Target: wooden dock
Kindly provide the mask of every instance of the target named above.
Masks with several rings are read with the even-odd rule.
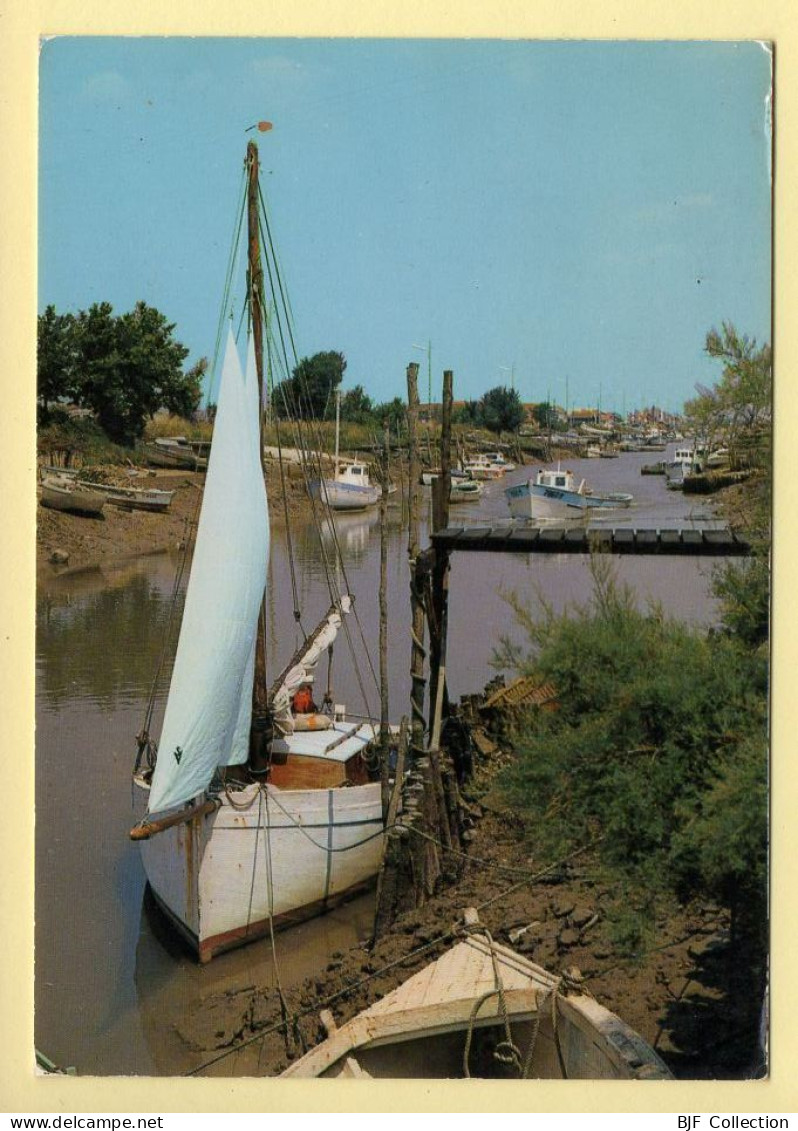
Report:
[[[709,556],[745,556],[750,553],[750,544],[746,538],[728,529],[662,528],[632,528],[628,527],[598,528],[575,527],[567,524],[536,527],[532,525],[505,523],[500,525],[466,527],[450,526],[434,532],[430,537],[433,547],[448,554],[455,551],[541,553],[589,553],[594,550],[615,554],[655,554]]]

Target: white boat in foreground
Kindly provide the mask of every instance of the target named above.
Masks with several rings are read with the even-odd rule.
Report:
[[[46,508],[95,516],[99,516],[103,510],[106,500],[105,496],[96,490],[73,481],[58,481],[54,479],[44,479],[41,485],[41,504]]]
[[[582,989],[574,976],[568,985],[525,957],[493,941],[489,934],[472,925],[465,937],[391,993],[338,1028],[328,1012],[321,1016],[329,1036],[281,1074],[291,1078],[339,1078],[354,1077],[430,1079],[476,1077],[487,1078],[664,1080],[672,1077],[666,1065],[636,1032]]]
[[[596,493],[589,490],[584,479],[578,485],[571,470],[561,470],[558,466],[557,470],[539,469],[535,478],[505,489],[505,494],[511,514],[515,517],[529,519],[572,516],[574,510],[583,510],[629,507],[633,501],[633,495],[626,493]]]

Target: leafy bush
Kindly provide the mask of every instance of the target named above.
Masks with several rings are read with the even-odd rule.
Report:
[[[496,662],[534,672],[557,686],[559,711],[535,715],[517,741],[517,758],[503,774],[502,787],[507,798],[525,822],[536,850],[560,856],[598,837],[602,862],[617,879],[652,897],[705,895],[727,901],[735,891],[747,891],[749,904],[763,899],[766,833],[767,748],[767,669],[763,658],[728,635],[706,634],[665,618],[659,610],[638,611],[629,590],[618,588],[603,561],[595,566],[595,595],[591,604],[556,615],[546,605],[536,619],[515,603],[533,650],[527,657],[505,642]]]

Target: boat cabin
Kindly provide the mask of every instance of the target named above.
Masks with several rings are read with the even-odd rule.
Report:
[[[341,465],[336,476],[336,481],[342,483],[348,483],[357,486],[366,487],[370,487],[370,480],[367,465],[359,462],[349,462]]]

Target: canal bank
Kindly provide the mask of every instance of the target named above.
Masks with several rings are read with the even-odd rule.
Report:
[[[277,1075],[326,1036],[319,1013],[327,1009],[338,1026],[380,999],[441,954],[459,936],[465,907],[477,907],[481,921],[496,942],[511,947],[559,977],[563,972],[635,1030],[664,1059],[675,1076],[687,1079],[753,1077],[760,1066],[750,1016],[757,1005],[728,993],[728,912],[714,904],[699,900],[663,915],[656,923],[655,942],[646,951],[631,953],[613,937],[618,914],[618,894],[603,878],[598,856],[589,849],[566,860],[532,859],[524,846],[524,825],[495,788],[496,776],[514,755],[511,744],[479,725],[474,732],[474,775],[463,791],[471,826],[467,857],[448,856],[449,876],[423,905],[400,916],[374,945],[367,930],[357,945],[332,951],[320,971],[296,985],[284,980],[280,989],[248,984],[229,986],[177,1021],[174,1032],[195,1064],[188,1074],[215,1076]],[[494,725],[502,731],[503,719],[494,715]]]

